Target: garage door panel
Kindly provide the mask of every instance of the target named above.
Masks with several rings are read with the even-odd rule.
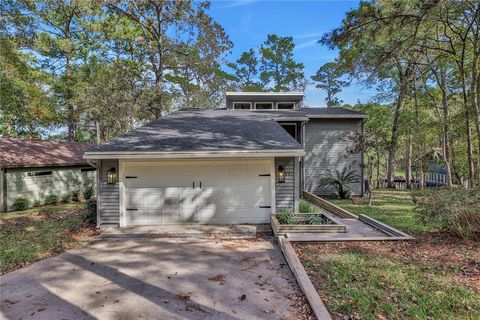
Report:
[[[136,224],[139,222],[145,221],[144,220],[144,214],[143,210],[139,209],[133,210],[129,210],[127,209],[126,213],[127,220],[127,224]]]
[[[137,194],[127,193],[126,196],[125,202],[126,208],[139,208],[143,207],[143,203],[144,195],[142,194]]]
[[[161,209],[147,209],[146,212],[146,216],[145,218],[149,221],[155,221],[162,222],[163,216],[163,210]]]
[[[223,211],[219,211],[215,206],[211,206],[203,209],[199,215],[197,221],[200,223],[212,223],[225,224],[248,223],[265,223],[264,214],[264,210],[255,210],[253,211],[249,209],[230,209]]]
[[[146,193],[143,200],[143,204],[144,206],[149,208],[156,207],[161,208],[164,204],[164,196],[162,192],[162,191],[153,192],[149,191],[151,192]]]
[[[165,188],[169,187],[186,188],[192,188],[194,180],[190,177],[185,177],[173,176],[151,175],[147,175],[149,176],[140,177],[133,179],[126,179],[125,186],[127,188],[140,188],[138,189],[147,188]]]
[[[267,200],[264,194],[239,193],[235,193],[234,196],[228,193],[223,192],[213,193],[210,197],[201,198],[201,203],[206,205],[215,204],[219,207],[224,208],[257,208],[263,205],[269,205]]]
[[[264,223],[269,221],[269,209],[260,206],[270,206],[270,176],[259,176],[268,173],[270,169],[270,162],[265,160],[233,161],[229,162],[215,161],[204,161],[185,163],[181,165],[160,163],[154,165],[150,163],[145,167],[141,164],[126,164],[124,171],[126,176],[133,176],[137,178],[125,180],[125,207],[139,209],[135,211],[126,211],[127,225],[171,224],[186,223]]]

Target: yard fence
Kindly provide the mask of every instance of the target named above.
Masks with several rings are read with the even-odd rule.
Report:
[[[433,188],[442,187],[446,185],[447,179],[445,174],[433,173],[429,173],[425,175],[425,188]],[[402,190],[407,190],[407,184],[405,179],[394,179],[395,189]],[[412,189],[420,189],[420,180],[417,178],[412,178]],[[379,188],[387,188],[387,179],[379,182]]]

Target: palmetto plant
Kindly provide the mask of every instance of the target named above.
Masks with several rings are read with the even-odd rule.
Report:
[[[320,185],[323,187],[336,190],[341,199],[345,199],[349,193],[350,187],[349,185],[353,183],[358,183],[360,179],[358,177],[354,171],[345,168],[342,170],[330,170],[324,173],[321,177],[319,181]]]

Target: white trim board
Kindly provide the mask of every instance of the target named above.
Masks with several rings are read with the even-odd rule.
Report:
[[[303,97],[305,93],[301,92],[238,92],[229,91],[225,92],[226,97],[237,96],[299,96]]]
[[[226,157],[224,158],[239,157],[272,157],[301,156],[305,155],[305,151],[302,149],[294,149],[290,150],[275,150],[255,151],[247,150],[225,151],[209,151],[187,152],[180,152],[176,151],[168,152],[142,152],[126,151],[112,152],[86,152],[83,156],[84,159],[141,159],[145,158],[152,159],[164,159],[187,158],[219,158]]]

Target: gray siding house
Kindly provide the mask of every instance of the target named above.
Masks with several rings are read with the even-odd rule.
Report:
[[[359,177],[363,176],[362,155],[351,155],[346,152],[350,142],[345,138],[351,131],[361,131],[365,115],[343,108],[303,108],[303,93],[248,93],[226,92],[226,108],[179,110],[103,144],[93,150],[86,152],[84,157],[96,163],[98,180],[97,199],[98,225],[117,225],[121,226],[178,224],[185,223],[213,224],[268,223],[272,214],[289,209],[298,210],[300,194],[304,190],[321,195],[333,193],[319,184],[319,177],[328,170],[348,168],[356,171]],[[352,191],[360,196],[363,192],[362,183],[352,186]]]
[[[84,151],[91,149],[92,145],[59,141],[47,141],[12,138],[0,138],[0,201],[2,211],[10,211],[16,198],[25,197],[31,206],[35,201],[43,202],[48,195],[53,194],[60,196],[76,188],[82,188],[90,184],[95,184],[95,168],[89,165],[83,157]]]

